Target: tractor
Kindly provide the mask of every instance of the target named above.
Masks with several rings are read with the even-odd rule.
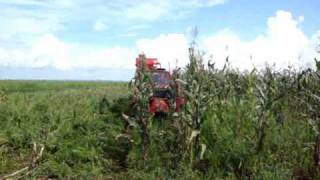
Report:
[[[152,113],[158,114],[162,113],[166,114],[170,111],[179,112],[181,108],[185,103],[185,99],[181,92],[181,87],[178,83],[174,82],[172,74],[164,68],[161,68],[161,64],[159,62],[156,58],[146,58],[145,54],[140,54],[136,60],[136,71],[141,70],[142,66],[145,65],[145,70],[151,73],[151,77],[153,92],[149,99],[149,111]]]

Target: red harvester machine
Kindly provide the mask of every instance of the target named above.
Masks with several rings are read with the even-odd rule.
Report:
[[[149,111],[153,113],[168,113],[170,109],[176,112],[180,111],[182,106],[185,102],[185,99],[181,92],[180,87],[177,83],[173,82],[171,73],[162,68],[161,69],[161,65],[156,58],[146,58],[145,54],[140,54],[138,58],[136,58],[136,70],[139,71],[143,64],[145,65],[146,70],[151,72],[153,89],[153,93],[150,98],[149,105]],[[141,61],[146,61],[143,63],[144,62]]]

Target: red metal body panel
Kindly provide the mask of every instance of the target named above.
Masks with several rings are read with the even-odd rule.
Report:
[[[160,64],[156,58],[146,58],[145,55],[142,54],[141,56],[140,54],[138,58],[136,58],[136,66],[138,69],[141,68],[142,64],[142,61],[145,60],[146,70],[150,71],[155,69],[160,66]]]
[[[162,98],[152,97],[149,104],[149,111],[153,113],[160,112],[168,113],[169,111],[169,103],[167,98]]]

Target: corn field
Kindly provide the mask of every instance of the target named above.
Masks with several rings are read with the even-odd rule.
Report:
[[[185,68],[174,70],[172,84],[181,86],[187,101],[181,112],[170,112],[164,116],[156,117],[148,111],[149,98],[152,93],[150,75],[147,71],[137,72],[131,84],[121,83],[85,82],[81,83],[53,82],[16,82],[4,81],[0,82],[0,178],[9,178],[94,179],[320,179],[320,62],[315,59],[316,69],[307,69],[300,71],[292,69],[277,71],[270,66],[261,70],[255,69],[249,72],[241,72],[231,67],[227,58],[224,68],[216,68],[213,59],[206,65],[204,57],[193,44],[189,50],[189,63]]]

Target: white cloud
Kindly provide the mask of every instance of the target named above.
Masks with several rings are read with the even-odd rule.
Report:
[[[133,69],[136,56],[143,51],[149,57],[155,57],[159,59],[163,66],[168,67],[169,62],[172,67],[176,65],[176,60],[178,60],[178,66],[182,67],[188,63],[188,38],[183,34],[176,33],[159,35],[158,37],[137,40],[135,44],[131,47],[117,46],[99,48],[95,46],[86,45],[77,43],[67,42],[59,38],[52,33],[42,33],[37,37],[32,37],[30,41],[22,46],[7,46],[0,44],[0,65],[4,66],[25,67],[34,67],[39,68],[48,66],[66,70],[74,68],[104,68],[127,69]],[[276,63],[278,67],[285,67],[290,64],[301,66],[310,66],[313,62],[313,57],[316,56],[314,49],[315,45],[319,42],[320,31],[312,37],[307,37],[300,28],[300,24],[304,21],[302,17],[294,18],[291,13],[284,11],[278,11],[276,14],[268,19],[266,32],[259,35],[251,41],[244,41],[236,33],[231,30],[223,30],[201,40],[199,43],[200,48],[204,48],[208,54],[213,54],[214,59],[218,65],[222,65],[226,56],[230,56],[230,60],[232,65],[241,69],[251,68],[253,64],[258,67],[263,66],[267,62],[270,64]]]
[[[210,7],[222,4],[223,4],[228,0],[187,0],[189,1],[181,0],[149,0],[147,1],[139,1],[139,3],[135,3],[126,10],[126,16],[130,19],[136,19],[153,21],[161,18],[170,19],[182,18],[182,17],[186,18],[189,13],[194,9],[200,8],[203,7]]]
[[[138,32],[150,26],[150,22],[166,19],[181,18],[187,18],[186,14],[195,9],[220,4],[225,0],[192,0],[188,1],[180,0],[134,0],[130,1],[122,0],[110,1],[92,0],[65,0],[45,1],[31,0],[27,1],[23,0],[12,0],[8,1],[0,0],[0,6],[1,12],[0,21],[1,25],[0,32],[0,48],[3,52],[0,54],[6,54],[6,57],[14,56],[15,62],[20,58],[17,52],[23,52],[31,49],[32,44],[45,34],[55,34],[66,35],[67,33],[78,34],[76,33],[87,34],[92,33],[88,29],[95,31],[108,31],[114,30],[109,27],[116,27],[124,31],[119,33],[119,37],[132,37],[136,36]],[[22,65],[23,63],[14,62],[9,63],[6,59],[5,64],[16,64]]]
[[[31,49],[30,60],[31,60],[31,64],[34,68],[35,67],[53,66],[59,69],[67,69],[71,67],[70,59],[72,58],[69,53],[72,47],[69,45],[60,41],[58,38],[51,34],[45,34],[44,36],[35,41]]]
[[[116,46],[108,48],[99,49],[87,48],[83,47],[79,46],[81,47],[75,48],[73,50],[73,54],[76,54],[72,60],[72,63],[73,67],[80,68],[102,68],[125,69],[133,69],[134,67],[134,59],[137,54],[135,50],[136,49],[131,48]]]
[[[38,68],[48,66],[53,66],[62,69],[64,69],[68,67],[67,63],[69,58],[68,56],[68,52],[70,48],[67,45],[51,34],[45,34],[45,35],[35,40],[30,47],[17,49],[7,48],[0,48],[0,61],[2,66],[21,67],[25,67]]]
[[[63,70],[66,70],[74,68],[104,68],[127,69],[134,69],[135,58],[139,55],[137,54],[144,52],[149,57],[157,57],[164,67],[167,67],[170,61],[171,67],[176,65],[176,60],[178,59],[179,66],[185,65],[187,62],[187,53],[188,45],[186,37],[182,34],[175,34],[161,35],[153,39],[142,39],[137,41],[135,47],[124,47],[118,46],[102,48],[98,48],[81,44],[71,43],[67,43],[61,40],[52,34],[45,34],[34,41],[31,46],[25,49],[16,49],[12,50],[8,49],[0,49],[0,62],[2,66],[27,67],[37,68],[46,67],[52,67]]]
[[[210,5],[223,4],[228,1],[226,0],[208,0]]]
[[[232,65],[241,69],[253,68],[253,65],[259,67],[264,66],[267,62],[270,66],[274,64],[279,68],[284,68],[290,65],[297,67],[302,67],[311,66],[313,62],[313,57],[315,57],[314,45],[311,40],[305,35],[299,26],[303,20],[302,16],[296,19],[292,15],[290,12],[282,11],[278,11],[275,16],[269,18],[267,23],[268,28],[264,34],[258,35],[253,41],[244,41],[235,33],[230,30],[226,30],[213,35],[204,40],[203,44],[208,53],[213,54],[215,60],[217,61],[218,65],[222,65],[226,56],[230,56],[230,60]]]
[[[187,64],[188,62],[188,43],[187,39],[184,34],[169,34],[167,35],[160,35],[159,37],[152,39],[142,39],[137,41],[136,45],[139,52],[143,52],[144,53],[148,56],[155,57],[159,59],[163,66],[168,67],[169,62],[171,67],[176,65],[176,62],[178,66],[183,66]]]
[[[99,20],[97,21],[96,21],[93,27],[93,30],[96,31],[103,31],[107,29],[107,26],[103,21]]]
[[[209,7],[207,6],[211,7],[209,6],[214,6],[226,3],[228,1],[226,0],[199,0],[197,1],[200,6]]]
[[[75,43],[67,43],[61,40],[52,34],[45,34],[34,41],[30,47],[23,49],[10,49],[0,48],[0,66],[21,67],[41,68],[44,67],[53,67],[62,70],[69,70],[75,68],[103,68],[126,69],[134,69],[134,59],[137,54],[135,48],[130,48],[117,46],[105,48],[97,48]]]
[[[0,19],[1,25],[0,33],[8,36],[15,35],[18,33],[28,33],[40,35],[44,33],[54,33],[58,31],[65,30],[66,26],[71,23],[90,22],[93,24],[93,29],[98,31],[106,29],[107,25],[122,25],[127,27],[137,23],[155,21],[164,19],[181,18],[187,18],[185,15],[191,11],[202,7],[206,7],[221,4],[226,0],[192,0],[188,1],[180,0],[132,0],[128,1],[124,0],[109,1],[93,0],[65,0],[45,1],[31,0],[27,1],[23,0],[0,1],[0,5],[1,13]]]
[[[127,9],[126,14],[126,16],[130,19],[137,19],[150,20],[154,20],[159,18],[164,15],[168,15],[166,14],[169,13],[171,6],[170,2],[166,1],[151,1],[140,5],[131,7]]]

